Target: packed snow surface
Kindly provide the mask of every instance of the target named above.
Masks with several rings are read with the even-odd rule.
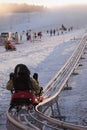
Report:
[[[8,110],[11,96],[11,93],[7,90],[6,89],[6,84],[9,79],[9,74],[14,71],[14,67],[19,63],[22,63],[27,65],[31,72],[31,77],[35,71],[39,74],[39,79],[40,85],[44,88],[47,84],[63,66],[71,55],[79,43],[81,39],[84,35],[86,30],[84,29],[73,29],[72,31],[68,32],[63,32],[65,33],[59,35],[51,36],[50,35],[46,33],[46,29],[48,29],[46,24],[46,27],[42,27],[45,28],[41,30],[43,34],[42,39],[40,40],[35,41],[31,42],[27,40],[20,44],[15,44],[15,45],[17,49],[16,51],[6,51],[4,47],[5,46],[0,46],[0,130],[5,130],[6,128],[5,123],[6,125],[6,111]],[[86,58],[87,54],[85,54],[85,59],[84,59],[80,61],[83,65],[77,69],[78,74],[80,75],[72,76],[70,79],[69,85],[72,86],[72,90],[64,91],[62,93],[59,100],[61,114],[66,116],[66,121],[69,121],[78,124],[82,123],[80,124],[86,125],[87,123],[86,118],[87,120],[86,108],[87,110],[87,85],[86,87],[87,83],[86,77],[87,73],[87,62]],[[14,27],[12,22],[12,27],[9,28],[10,32],[11,30],[15,32],[17,31],[20,32],[24,30],[26,31],[26,28],[24,23],[20,24],[20,26],[18,22],[18,26]],[[39,27],[36,27],[40,29],[40,25],[36,25]],[[32,22],[28,23],[32,25]],[[5,27],[8,31],[8,25],[7,28]],[[32,27],[33,29],[33,26],[29,26]],[[26,26],[28,26],[27,23]],[[48,28],[51,29],[51,27]],[[23,21],[23,16],[22,19]]]

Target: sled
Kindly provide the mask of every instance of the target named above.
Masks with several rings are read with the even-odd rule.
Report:
[[[31,89],[30,91],[26,90],[24,91],[19,91],[12,94],[10,105],[10,109],[13,108],[18,108],[23,106],[27,106],[30,110],[31,109],[33,108],[41,102],[43,101],[43,96],[42,95],[38,96],[37,96],[33,93],[32,93]]]
[[[4,46],[7,52],[8,51],[10,50],[11,51],[15,51],[16,49],[17,48],[13,45],[8,41],[7,41]]]

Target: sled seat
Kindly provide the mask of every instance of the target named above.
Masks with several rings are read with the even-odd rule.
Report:
[[[19,91],[14,93],[13,92],[10,105],[14,106],[12,105],[16,106],[17,105],[25,105],[23,104],[27,105],[31,104],[34,105],[39,103],[38,99],[37,98],[35,95],[36,94],[34,94],[30,91]]]

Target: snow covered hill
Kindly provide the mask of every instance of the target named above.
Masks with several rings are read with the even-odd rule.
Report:
[[[44,87],[55,75],[66,62],[67,60],[73,52],[75,48],[78,44],[80,40],[83,36],[85,32],[85,29],[76,29],[78,30],[74,30],[71,32],[65,33],[58,36],[59,35],[53,36],[51,37],[44,32],[41,41],[29,42],[31,41],[26,41],[22,44],[18,45],[16,45],[17,51],[5,51],[4,47],[2,46],[0,46],[0,128],[1,130],[5,130],[6,128],[5,123],[6,125],[6,117],[5,115],[7,110],[9,106],[10,100],[11,95],[9,91],[6,90],[6,84],[9,78],[9,74],[12,72],[13,72],[15,66],[19,63],[23,63],[27,65],[31,72],[31,77],[35,71],[36,72],[39,74],[39,81],[42,87]],[[25,26],[25,22],[19,25],[19,20],[17,26],[13,25],[12,21],[10,21],[12,25],[9,29],[16,31],[20,31],[20,29],[21,27],[21,30],[25,30],[28,28],[26,23],[26,25]],[[63,108],[69,105],[70,107],[69,103],[73,104],[72,103],[73,92],[71,90],[72,96],[70,101],[68,104],[66,99],[69,98],[68,96],[67,98],[67,93],[64,93],[64,97],[65,97],[62,101],[61,107],[63,107]],[[3,30],[7,29],[8,31],[8,25],[7,28],[3,26]],[[73,82],[73,88],[76,88],[75,84]],[[77,96],[81,96],[77,94],[76,98],[75,100],[79,98]],[[31,24],[35,21],[33,21],[28,24]],[[41,27],[39,25],[38,24],[37,28]],[[79,89],[80,92],[83,89]],[[63,109],[62,112],[63,113],[65,109]],[[64,102],[66,100],[66,105]],[[24,18],[21,15],[22,19]],[[27,25],[30,27],[32,26]],[[15,20],[16,19],[12,20],[15,21]],[[37,21],[36,25],[38,23]],[[48,25],[44,26],[47,27],[47,26]],[[34,29],[36,29],[35,26]],[[74,108],[73,111],[75,110]],[[43,28],[39,28],[41,29]],[[87,64],[86,62],[85,64]],[[70,93],[69,91],[68,93]],[[65,113],[67,113],[66,111]],[[72,118],[74,118],[73,116]],[[85,84],[84,85],[85,87]],[[85,106],[85,103],[84,104]]]

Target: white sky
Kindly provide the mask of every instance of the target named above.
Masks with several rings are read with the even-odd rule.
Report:
[[[38,5],[42,5],[50,7],[54,6],[58,6],[59,4],[59,6],[63,5],[74,4],[87,4],[87,0],[72,0],[74,1],[70,0],[0,0],[0,3],[4,3],[2,2],[7,3],[25,3]]]

